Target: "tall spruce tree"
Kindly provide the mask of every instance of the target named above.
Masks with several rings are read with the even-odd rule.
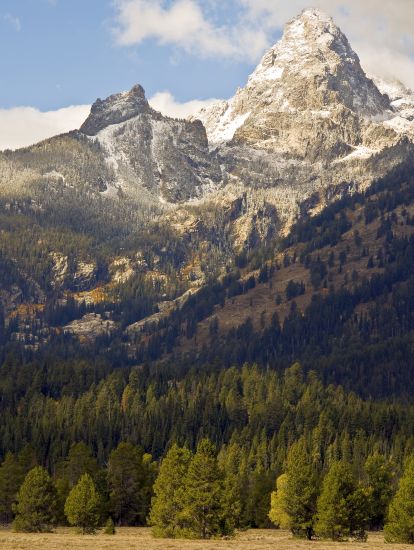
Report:
[[[122,442],[110,455],[108,467],[108,481],[110,492],[110,506],[114,519],[121,525],[141,525],[145,524],[150,505],[152,493],[152,485],[154,481],[156,470],[151,455],[145,455],[141,448],[129,443]]]
[[[80,477],[77,483],[72,489],[69,494],[65,504],[65,514],[70,524],[79,528],[83,534],[94,534],[99,524],[101,503],[99,495],[95,487],[93,480],[89,474],[85,474]]]
[[[11,523],[13,516],[13,506],[16,502],[17,494],[20,487],[26,475],[36,464],[36,458],[33,448],[29,445],[25,445],[17,456],[11,453],[7,453],[3,462],[0,468],[0,521],[4,523]]]
[[[161,463],[158,476],[154,485],[154,494],[149,520],[150,525],[152,525],[154,536],[161,537],[175,538],[183,535],[183,521],[182,514],[184,506],[184,481],[187,475],[189,465],[192,455],[188,449],[179,447],[175,443],[169,450]]]
[[[190,463],[185,481],[184,504],[182,515],[188,536],[195,538],[208,539],[225,532],[225,511],[223,505],[224,494],[223,477],[218,465],[215,446],[209,440],[204,439],[197,445],[197,450]]]
[[[40,532],[50,532],[56,523],[56,513],[57,505],[56,490],[52,480],[47,471],[43,468],[39,466],[29,471],[17,495],[17,503],[15,506],[16,517],[13,524],[15,531]]]
[[[316,533],[322,537],[340,541],[345,540],[351,536],[355,537],[361,540],[365,539],[365,527],[368,517],[368,503],[364,492],[357,485],[350,465],[343,461],[336,461],[332,465],[323,482],[322,491],[318,500],[317,511],[317,522],[315,526]]]
[[[369,524],[371,529],[383,529],[389,506],[393,493],[393,485],[394,475],[392,466],[383,455],[376,453],[367,458],[364,469],[367,477],[367,485],[369,501]]]
[[[406,461],[404,471],[399,483],[398,490],[390,505],[388,519],[384,529],[386,542],[390,542],[414,544],[414,456],[410,456]]]
[[[16,501],[18,490],[24,478],[24,475],[21,467],[15,455],[11,453],[7,453],[3,462],[0,468],[0,521],[3,523],[11,523],[13,516],[13,506]]]
[[[290,519],[290,526],[292,533],[296,536],[305,536],[310,540],[313,534],[314,519],[316,508],[318,482],[315,468],[312,463],[312,458],[307,448],[306,440],[303,436],[299,441],[292,445],[287,458],[286,469],[287,479],[285,489],[285,511]]]

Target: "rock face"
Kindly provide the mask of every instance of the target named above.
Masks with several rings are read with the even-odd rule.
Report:
[[[136,85],[130,91],[112,95],[104,100],[98,99],[92,106],[90,115],[83,124],[80,129],[81,132],[90,136],[94,136],[101,130],[112,124],[118,124],[144,113],[153,112],[146,99],[144,90],[141,85]]]
[[[220,184],[222,177],[217,158],[209,152],[206,132],[201,122],[172,119],[164,116],[152,109],[147,102],[143,88],[137,84],[131,91],[114,95],[103,101],[97,100],[92,107],[90,115],[80,129],[82,133],[95,138],[99,143],[106,157],[108,166],[115,172],[115,182],[113,186],[106,189],[105,193],[116,195],[120,192],[134,198],[159,205],[180,203],[203,196],[206,192],[216,189]]]
[[[72,334],[80,338],[83,338],[89,340],[93,340],[99,336],[104,335],[108,335],[117,327],[113,321],[103,319],[101,315],[92,313],[84,315],[81,319],[72,322],[64,327],[63,330],[66,333]]]
[[[238,90],[235,96],[228,101],[221,101],[193,116],[204,123],[212,150],[217,151],[233,186],[238,185],[253,202],[271,205],[277,210],[282,229],[287,230],[299,212],[301,204],[313,204],[313,208],[320,208],[334,197],[353,189],[362,188],[400,162],[414,149],[406,140],[414,126],[408,109],[397,109],[399,100],[381,92],[375,83],[364,73],[357,55],[352,49],[346,37],[328,16],[317,10],[305,11],[286,26],[282,39],[266,53],[244,88]]]

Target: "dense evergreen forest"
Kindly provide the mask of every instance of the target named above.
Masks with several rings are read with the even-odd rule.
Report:
[[[2,443],[7,448],[20,449],[14,454],[7,452],[0,468],[0,512],[2,521],[13,521],[17,530],[42,531],[67,522],[82,528],[83,532],[92,532],[109,518],[109,525],[153,525],[156,536],[204,538],[231,534],[239,528],[276,526],[290,528],[295,535],[311,538],[316,535],[337,540],[352,538],[364,540],[366,528],[386,528],[390,540],[405,541],[414,534],[402,521],[398,502],[407,498],[405,484],[411,492],[414,446],[414,406],[366,401],[335,386],[324,387],[312,371],[305,375],[300,364],[295,364],[281,375],[246,365],[241,369],[192,371],[171,380],[168,372],[151,373],[148,368],[114,372],[77,398],[62,389],[58,399],[47,396],[32,384],[28,397],[20,399],[13,423],[6,408],[2,412],[10,429],[8,433],[2,428]],[[34,512],[42,510],[42,521]],[[33,444],[25,443],[28,433]]]
[[[365,401],[352,393],[347,393],[340,387],[323,385],[313,371],[306,375],[297,363],[280,375],[275,372],[247,365],[242,368],[221,369],[216,366],[201,370],[194,369],[181,375],[165,368],[152,371],[149,367],[120,369],[104,377],[105,367],[81,365],[66,365],[66,381],[64,385],[46,383],[46,366],[32,364],[25,373],[31,376],[35,368],[39,375],[31,382],[18,377],[19,365],[8,365],[9,375],[2,377],[2,414],[1,439],[4,456],[9,450],[24,454],[28,440],[33,450],[33,459],[46,467],[59,480],[66,457],[71,455],[72,442],[83,442],[94,457],[93,462],[102,469],[125,440],[153,457],[145,459],[150,469],[151,460],[159,460],[174,442],[193,450],[201,440],[207,437],[217,446],[220,463],[236,470],[235,475],[242,476],[246,493],[243,498],[245,525],[258,526],[269,525],[270,494],[274,487],[275,479],[283,473],[290,449],[300,439],[304,440],[315,458],[320,473],[324,472],[338,459],[349,463],[356,480],[364,480],[364,465],[369,456],[377,452],[393,462],[395,473],[400,473],[405,460],[414,450],[414,407],[408,404]],[[90,385],[89,390],[73,392],[72,387]]]

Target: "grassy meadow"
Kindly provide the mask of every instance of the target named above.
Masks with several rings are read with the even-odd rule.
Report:
[[[99,534],[92,536],[77,535],[73,529],[59,529],[53,534],[34,534],[14,533],[8,529],[0,530],[0,550],[101,550],[228,550],[304,550],[308,549],[321,550],[341,549],[346,550],[397,550],[412,549],[411,545],[401,545],[385,544],[381,533],[374,533],[370,535],[367,543],[337,543],[326,541],[308,541],[293,539],[288,531],[266,530],[251,530],[238,534],[234,539],[205,541],[158,539],[153,538],[149,529],[143,528],[120,528],[115,536]]]

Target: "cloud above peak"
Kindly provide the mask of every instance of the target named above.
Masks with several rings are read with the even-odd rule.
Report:
[[[138,45],[148,39],[153,39],[160,45],[168,45],[203,58],[233,59],[237,61],[257,62],[265,49],[271,45],[286,22],[309,6],[309,0],[231,0],[219,3],[214,0],[115,0],[115,35],[117,44],[123,46]],[[393,76],[414,87],[414,34],[412,30],[412,21],[414,17],[414,0],[398,0],[379,2],[375,0],[312,0],[312,6],[331,14],[347,35],[367,71],[389,77]],[[383,60],[394,58],[398,61],[392,64],[392,72]]]
[[[202,2],[194,0],[176,0],[168,5],[161,0],[116,0],[115,4],[117,12],[114,33],[118,45],[127,46],[139,44],[148,39],[154,39],[160,45],[166,45],[178,47],[188,53],[203,57],[246,58],[250,61],[255,61],[267,44],[267,36],[265,32],[241,23],[232,26],[222,25],[209,19],[203,10]]]
[[[0,20],[2,20],[16,32],[20,32],[22,27],[20,19],[16,16],[10,13],[6,13],[2,15],[0,15]]]

